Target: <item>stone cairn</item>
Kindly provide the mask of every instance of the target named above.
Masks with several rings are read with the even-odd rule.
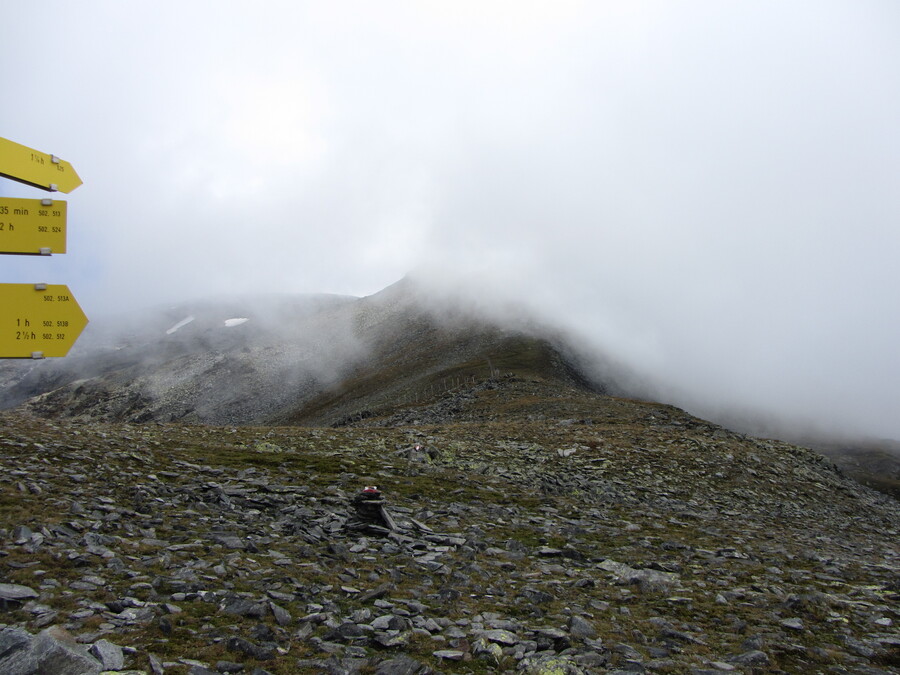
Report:
[[[386,508],[384,496],[376,486],[366,486],[352,501],[354,515],[347,523],[348,529],[357,531],[366,532],[375,535],[386,535],[398,529],[397,524]]]

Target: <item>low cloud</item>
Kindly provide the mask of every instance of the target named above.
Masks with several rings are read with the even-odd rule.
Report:
[[[100,2],[23,4],[7,12],[10,31],[0,48],[3,90],[18,92],[5,114],[4,136],[71,160],[86,183],[69,197],[69,254],[48,260],[5,258],[5,281],[69,283],[88,315],[221,294],[327,292],[367,295],[414,271],[503,304],[521,302],[646,374],[656,394],[701,414],[784,420],[837,433],[900,437],[895,412],[900,378],[897,252],[900,248],[895,176],[900,175],[900,77],[899,14],[893,3],[794,3],[642,2],[605,6],[594,3],[461,2],[441,8],[414,3],[262,3],[257,6],[165,2],[144,9]],[[36,52],[28,46],[33,24],[54,37],[55,49]],[[31,190],[4,182],[3,195],[34,196]]]

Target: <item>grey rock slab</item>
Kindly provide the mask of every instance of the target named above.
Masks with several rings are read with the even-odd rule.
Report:
[[[229,651],[243,654],[261,661],[273,660],[276,656],[275,649],[265,646],[256,644],[243,638],[237,637],[232,637],[226,642],[226,647]]]
[[[221,660],[217,662],[215,668],[220,673],[239,673],[245,671],[245,666],[242,664],[234,662]]]
[[[606,665],[608,661],[608,657],[604,654],[593,652],[586,652],[588,653],[579,654],[574,657],[575,662],[581,667],[585,668],[589,672],[599,672],[598,669]]]
[[[804,627],[802,619],[794,617],[795,618],[790,618],[780,621],[780,625],[785,628],[792,630],[798,631],[802,631]]]
[[[460,661],[465,658],[466,652],[450,649],[443,650],[437,650],[433,652],[434,656],[440,659],[455,661]]]
[[[548,655],[524,658],[520,664],[519,668],[530,675],[585,675],[587,671],[583,669],[571,658],[567,656]]]
[[[558,628],[552,627],[543,627],[534,629],[535,634],[555,640],[560,639],[564,639],[568,637],[568,634],[564,631]]]
[[[378,617],[371,622],[370,625],[377,630],[404,630],[408,628],[410,624],[409,620],[399,616],[391,614]]]
[[[370,633],[361,625],[350,622],[346,622],[325,634],[325,640],[342,641],[350,641],[367,636]]]
[[[26,543],[31,539],[33,532],[28,526],[20,525],[13,529],[12,536],[15,544],[19,545]]]
[[[405,647],[409,642],[411,636],[411,632],[402,632],[394,634],[393,632],[390,633],[376,633],[372,639],[377,644],[382,647],[386,648]]]
[[[221,611],[227,614],[245,617],[252,617],[262,619],[266,613],[266,608],[263,603],[245,598],[233,597],[225,600],[220,607]]]
[[[26,631],[15,627],[5,627],[0,630],[0,662],[6,657],[11,654],[22,649],[28,649],[32,643],[33,636]]]
[[[192,665],[188,671],[188,675],[220,675],[217,671],[209,669],[204,666]]]
[[[0,583],[0,601],[9,601],[20,603],[39,597],[38,592],[26,586],[17,584]]]
[[[105,639],[101,639],[94,643],[89,650],[92,655],[99,660],[102,665],[104,670],[121,670],[124,666],[124,656],[122,648]]]
[[[278,625],[283,627],[289,625],[292,619],[290,612],[276,604],[270,601],[269,605],[273,615]]]
[[[759,650],[751,650],[729,658],[726,661],[733,664],[749,666],[765,666],[769,664],[769,658],[767,654]]]
[[[510,631],[497,629],[481,632],[481,637],[488,641],[496,643],[503,644],[510,646],[514,645],[519,642],[519,638]]]
[[[377,666],[375,671],[375,675],[420,675],[431,670],[421,663],[410,657],[403,655],[380,662]]]
[[[27,648],[18,648],[0,659],[0,671],[6,675],[98,675],[102,670],[100,662],[90,655],[85,647],[76,643],[72,636],[60,627],[53,627],[43,631],[34,638]]]
[[[592,624],[585,619],[576,615],[572,615],[569,620],[569,630],[572,637],[579,638],[597,638],[597,630]]]
[[[245,548],[245,543],[240,537],[229,535],[212,535],[212,540],[217,543],[221,544],[227,548],[235,550],[240,550]]]
[[[639,585],[641,589],[650,591],[659,590],[667,590],[678,583],[680,577],[675,573],[646,569],[637,570],[628,565],[611,560],[605,560],[597,565],[597,567],[614,574],[618,583],[632,585]]]

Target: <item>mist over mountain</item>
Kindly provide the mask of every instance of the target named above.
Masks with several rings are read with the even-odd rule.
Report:
[[[649,395],[715,419],[753,420],[754,429],[790,429],[797,435],[900,438],[900,342],[898,193],[900,92],[900,16],[892,2],[723,3],[689,0],[687,8],[653,0],[618,3],[456,2],[446,6],[401,1],[341,6],[279,2],[152,6],[112,12],[104,5],[18,3],[7,11],[8,32],[0,47],[10,65],[30,54],[33,25],[45,25],[68,59],[34,59],[5,73],[20,99],[5,121],[3,136],[70,160],[86,181],[70,199],[69,253],[49,261],[25,255],[3,259],[9,282],[65,281],[91,318],[129,306],[210,297],[329,291],[356,296],[373,294],[410,270],[420,269],[482,294],[503,292],[550,323],[630,365],[652,388]],[[2,197],[31,197],[28,187],[3,180]]]
[[[574,332],[561,330],[525,307],[470,288],[452,291],[416,276],[407,277],[378,293],[362,298],[333,295],[274,295],[189,302],[128,316],[110,316],[93,322],[66,359],[0,363],[0,408],[20,407],[42,416],[112,422],[179,422],[225,425],[314,425],[437,423],[490,418],[496,411],[475,408],[462,392],[503,376],[539,383],[544,407],[557,389],[573,389],[602,396],[614,395],[673,404],[737,431],[803,444],[825,453],[858,479],[891,494],[900,494],[900,453],[896,442],[852,434],[836,435],[791,419],[718,404],[712,396],[689,406],[678,395],[678,389],[646,374],[646,364],[625,361]],[[541,405],[532,414],[542,416]]]
[[[333,423],[350,416],[396,406],[460,386],[509,373],[539,377],[592,390],[624,392],[625,370],[616,374],[610,364],[580,349],[557,331],[511,309],[491,317],[486,310],[456,298],[434,296],[407,278],[375,295],[360,299],[341,296],[262,297],[189,303],[132,317],[103,319],[91,325],[68,358],[56,361],[8,363],[2,367],[3,386],[0,403],[3,407],[22,405],[42,415],[80,417],[108,421],[175,421],[216,424]]]

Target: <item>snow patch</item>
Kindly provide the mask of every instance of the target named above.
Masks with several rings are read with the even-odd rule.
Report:
[[[194,321],[195,317],[191,315],[180,321],[167,330],[165,333],[170,335],[174,333],[179,329],[184,326]]]
[[[248,321],[248,318],[233,318],[225,320],[224,325],[227,327],[232,327],[240,325]]]

